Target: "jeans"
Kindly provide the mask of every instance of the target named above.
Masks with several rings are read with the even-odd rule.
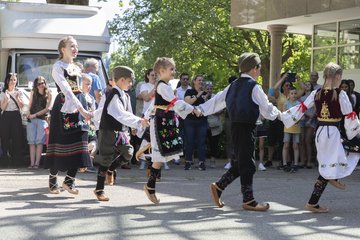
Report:
[[[199,119],[185,119],[185,130],[186,142],[185,140],[186,147],[185,158],[186,156],[186,161],[193,161],[193,155],[195,147],[197,145],[199,162],[204,161],[205,161],[206,154],[205,149],[205,143],[207,132],[208,125],[207,120],[206,118],[201,118]]]

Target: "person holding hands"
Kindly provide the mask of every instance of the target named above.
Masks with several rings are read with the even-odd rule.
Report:
[[[243,209],[253,211],[267,211],[270,207],[268,203],[258,203],[253,194],[253,176],[256,170],[254,157],[256,122],[260,114],[267,119],[274,120],[279,116],[280,111],[268,101],[267,95],[263,91],[261,87],[255,80],[260,76],[261,62],[259,55],[255,53],[244,53],[240,56],[239,63],[240,77],[208,101],[198,106],[198,110],[205,116],[218,112],[226,107],[228,111],[231,124],[233,145],[238,147],[234,148],[235,156],[235,161],[233,161],[231,167],[217,182],[210,185],[211,194],[215,204],[220,208],[225,205],[221,200],[221,195],[227,186],[233,182],[236,178],[240,177],[241,188],[241,192],[243,196]]]

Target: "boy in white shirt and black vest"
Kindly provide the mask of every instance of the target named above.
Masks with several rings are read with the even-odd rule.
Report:
[[[97,179],[97,184],[94,193],[99,201],[107,201],[110,199],[105,195],[104,188],[104,184],[108,169],[110,168],[113,163],[120,164],[126,164],[131,160],[133,153],[133,148],[130,144],[130,138],[129,127],[138,129],[138,128],[150,126],[149,125],[148,121],[133,115],[129,96],[124,91],[128,90],[132,84],[134,77],[134,72],[131,68],[124,66],[118,66],[113,69],[112,74],[115,84],[106,99],[101,117],[99,129],[99,134],[98,138],[99,144],[100,161]]]
[[[222,191],[237,178],[240,177],[241,188],[241,192],[243,196],[243,202],[242,206],[245,210],[258,211],[265,211],[269,209],[269,204],[258,203],[253,196],[253,176],[256,170],[254,158],[255,140],[256,122],[260,113],[265,119],[275,120],[280,113],[279,110],[270,103],[266,95],[259,84],[255,81],[260,75],[261,63],[259,55],[255,53],[245,53],[240,56],[239,63],[240,77],[208,101],[198,106],[203,115],[207,116],[217,112],[226,107],[227,108],[231,125],[232,138],[234,146],[239,146],[233,150],[236,158],[231,167],[217,182],[210,185],[211,194],[216,205],[221,208],[224,205],[220,198]]]

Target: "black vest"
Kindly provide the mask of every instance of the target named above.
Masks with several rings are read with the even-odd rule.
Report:
[[[106,98],[101,117],[99,129],[102,130],[106,130],[121,131],[123,130],[122,125],[122,124],[110,115],[108,113],[107,109],[110,102],[115,95],[116,94],[117,94],[120,100],[126,109],[126,103],[124,103],[121,97],[120,93],[117,89],[113,88],[109,93],[107,97]]]
[[[242,123],[255,124],[259,116],[259,106],[253,102],[252,97],[252,93],[253,89],[257,83],[253,79],[246,77],[241,77],[230,84],[226,97],[226,105],[229,116],[230,121],[233,122]]]
[[[162,105],[166,106],[170,104],[171,103],[162,98],[162,96],[155,91],[155,96],[154,105]],[[162,80],[161,80],[157,83],[156,87],[161,83],[162,83],[166,84],[167,83]]]

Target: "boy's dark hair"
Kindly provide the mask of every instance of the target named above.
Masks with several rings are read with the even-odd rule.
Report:
[[[130,78],[135,79],[135,75],[133,70],[129,67],[125,66],[116,66],[112,71],[112,76],[116,83],[120,78]]]

